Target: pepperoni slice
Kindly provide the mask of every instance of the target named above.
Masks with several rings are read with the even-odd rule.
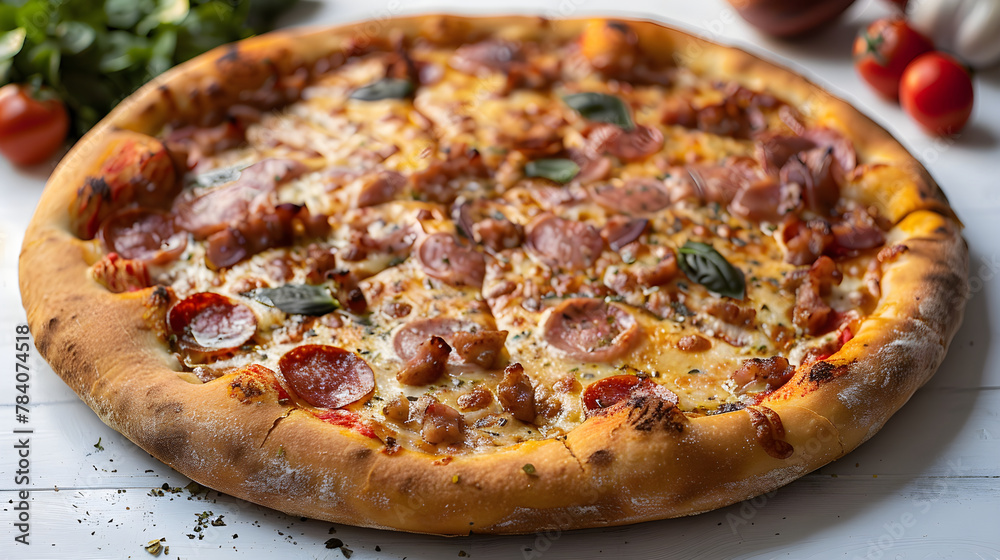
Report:
[[[630,243],[638,239],[645,230],[649,222],[646,218],[633,219],[629,219],[618,217],[608,221],[602,230],[602,234],[608,243],[609,247],[614,251],[618,251]]]
[[[664,209],[671,204],[671,199],[662,182],[653,178],[634,178],[625,182],[620,188],[610,184],[599,185],[592,190],[594,200],[599,204],[609,209],[632,215],[638,215],[654,213]]]
[[[604,249],[604,242],[598,230],[591,225],[580,222],[562,219],[550,214],[542,214],[528,225],[527,246],[536,257],[549,268],[568,271],[581,270],[592,266]]]
[[[605,378],[591,384],[584,391],[582,398],[586,416],[589,417],[606,413],[616,405],[634,397],[647,396],[652,396],[672,405],[677,406],[678,398],[676,394],[648,379],[643,379],[633,375],[618,375]]]
[[[209,292],[201,292],[188,297],[172,307],[167,316],[168,324],[172,332],[178,336],[178,345],[185,351],[212,356],[229,352],[241,346],[253,337],[256,332],[257,320],[251,309],[220,294]]]
[[[177,229],[172,215],[161,211],[138,209],[132,209],[118,212],[104,221],[99,232],[99,237],[109,252],[116,252],[123,258],[143,261],[152,264],[165,264],[177,258],[187,246],[187,234]]]
[[[279,361],[279,369],[282,375],[296,394],[312,406],[334,409],[356,402],[374,389],[374,374],[370,366],[359,356],[342,348],[326,345],[304,345],[293,349],[282,356]]]
[[[596,362],[607,362],[617,359],[627,352],[639,341],[639,326],[633,317],[621,308],[598,299],[586,298],[573,298],[565,301],[553,310],[544,323],[544,335],[549,344],[565,352],[574,359]]]
[[[421,243],[417,253],[419,261],[424,271],[431,276],[454,286],[465,286],[481,287],[485,274],[485,259],[483,254],[473,249],[459,245],[454,236],[440,232],[429,236]]]
[[[305,173],[307,169],[304,165],[294,160],[274,159],[266,159],[244,169],[236,181],[207,191],[196,197],[177,200],[174,209],[178,217],[178,225],[194,234],[197,239],[203,239],[214,233],[222,230],[230,224],[244,221],[259,208],[274,207],[268,200],[280,184],[291,180]]]

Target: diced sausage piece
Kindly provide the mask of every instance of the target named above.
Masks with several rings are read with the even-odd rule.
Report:
[[[266,159],[242,170],[238,178],[233,182],[210,189],[195,197],[180,197],[174,207],[180,227],[194,234],[197,239],[203,239],[233,224],[240,224],[263,208],[274,207],[270,199],[278,186],[304,174],[308,170],[303,164],[293,160],[281,159]]]
[[[755,381],[765,382],[770,389],[775,389],[783,385],[791,378],[795,371],[794,367],[790,365],[787,359],[781,356],[774,356],[766,359],[754,358],[743,361],[738,369],[732,374],[732,378],[738,387],[743,388]]]
[[[187,234],[177,229],[172,215],[161,211],[140,209],[131,209],[118,212],[106,219],[100,228],[99,237],[108,251],[117,253],[127,259],[139,260],[152,264],[165,264],[174,260],[183,252],[187,245]]]
[[[536,411],[534,389],[529,378],[525,373],[520,363],[510,364],[505,370],[503,379],[497,384],[497,399],[503,409],[511,414],[517,419],[527,423],[534,422]]]
[[[480,385],[470,391],[459,396],[457,400],[460,408],[462,412],[477,411],[482,409],[489,405],[493,400],[493,394],[485,387]]]
[[[534,256],[551,269],[570,271],[586,269],[593,265],[604,249],[604,242],[599,231],[590,224],[563,219],[550,214],[543,214],[531,222],[528,227],[527,246]]]
[[[631,69],[635,63],[638,50],[638,38],[635,32],[624,22],[600,19],[595,19],[588,22],[580,38],[580,51],[594,69],[605,71],[614,71]]]
[[[97,160],[98,164],[85,177],[70,208],[70,227],[74,234],[83,239],[92,239],[97,233],[102,222],[116,211],[133,204],[146,208],[168,208],[181,187],[171,156],[161,142],[143,134],[126,131],[118,131],[112,134],[106,148]]]
[[[109,253],[91,267],[91,274],[95,281],[114,293],[121,293],[139,290],[151,286],[151,280],[147,265],[142,261],[121,258],[117,253]]]
[[[423,269],[428,275],[455,286],[464,286],[481,287],[485,275],[485,258],[483,254],[471,248],[460,245],[452,235],[440,232],[431,235],[422,242],[417,252],[418,258]]]
[[[491,369],[497,366],[501,358],[508,331],[478,330],[474,332],[461,331],[453,333],[451,340],[455,350],[465,363],[477,365],[484,368]]]
[[[592,196],[597,203],[612,210],[631,215],[641,215],[655,213],[669,206],[671,202],[671,198],[664,186],[663,182],[649,177],[628,179],[622,187],[616,187],[610,184],[599,185],[592,190]]]
[[[410,401],[402,394],[400,394],[387,403],[383,408],[383,414],[388,418],[397,422],[404,423],[409,420],[410,412]]]
[[[225,296],[210,292],[201,292],[189,296],[170,309],[167,316],[168,326],[177,337],[177,343],[181,350],[193,356],[214,356],[230,352],[238,348],[251,339],[256,332],[257,320],[252,310],[244,304],[233,301]]]
[[[423,414],[422,429],[421,434],[424,441],[433,445],[444,443],[448,444],[461,442],[463,436],[464,422],[462,415],[455,409],[439,402],[433,401],[428,405]]]
[[[697,334],[682,336],[676,344],[677,348],[685,352],[690,352],[695,353],[707,351],[712,347],[712,343],[707,339]]]
[[[508,249],[519,247],[524,239],[524,227],[505,219],[487,218],[472,225],[473,236],[480,242],[495,253]]]
[[[294,392],[312,406],[334,409],[343,407],[359,400],[374,389],[374,374],[370,366],[358,355],[338,347],[323,345],[305,345],[294,348],[279,359],[279,370]]]
[[[441,337],[434,336],[417,346],[416,353],[396,375],[397,380],[406,385],[427,385],[437,380],[445,371],[451,348]]]
[[[729,205],[729,209],[733,214],[751,221],[764,221],[777,222],[781,217],[783,213],[791,209],[786,207],[785,200],[785,192],[777,181],[770,176],[750,183],[736,193]]]
[[[629,313],[617,306],[599,299],[583,298],[573,298],[563,302],[550,313],[543,326],[545,338],[549,344],[565,352],[572,358],[592,362],[609,362],[617,359],[630,350],[640,340],[639,325]]]
[[[373,206],[394,200],[405,188],[407,180],[402,174],[394,171],[383,171],[363,179],[357,202],[358,208]]]

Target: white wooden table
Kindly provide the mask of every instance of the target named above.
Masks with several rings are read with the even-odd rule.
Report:
[[[614,13],[672,21],[720,41],[734,43],[791,66],[844,97],[884,125],[926,164],[948,195],[965,225],[972,256],[972,295],[963,324],[939,373],[870,441],[850,455],[769,495],[700,516],[617,528],[509,537],[439,538],[369,530],[292,517],[214,492],[194,497],[187,491],[151,496],[150,489],[183,487],[190,482],[101,423],[31,349],[30,422],[19,425],[15,419],[15,327],[25,321],[17,286],[17,258],[24,230],[43,185],[48,170],[17,170],[0,160],[0,362],[0,503],[0,558],[148,558],[143,544],[162,537],[170,558],[340,558],[352,553],[325,545],[334,537],[358,558],[662,558],[739,558],[1000,559],[1000,249],[1000,69],[984,72],[976,78],[977,103],[972,123],[956,140],[936,140],[923,135],[895,106],[877,99],[853,72],[849,48],[857,27],[886,12],[880,2],[860,0],[838,24],[802,42],[769,40],[751,29],[721,0],[686,1],[512,0],[483,2],[398,0],[302,2],[286,23],[331,23],[428,11],[537,13],[556,16]],[[29,489],[29,545],[16,543],[19,499],[16,490]],[[18,441],[29,436],[29,485],[17,485]],[[198,532],[198,514],[212,512]],[[27,427],[32,434],[13,434]]]

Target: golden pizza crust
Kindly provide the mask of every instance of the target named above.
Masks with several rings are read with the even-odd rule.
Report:
[[[89,277],[94,245],[72,236],[66,214],[84,175],[116,128],[153,134],[173,120],[196,122],[264,83],[273,71],[287,77],[304,66],[338,64],[340,50],[372,36],[373,28],[362,23],[336,28],[281,32],[221,48],[172,70],[127,100],[72,150],[53,174],[27,232],[20,261],[22,297],[37,347],[53,368],[107,424],[183,474],[223,492],[291,513],[356,525],[440,534],[511,533],[614,525],[693,514],[727,505],[777,488],[849,452],[872,435],[936,371],[961,320],[967,293],[967,249],[946,199],[921,166],[889,134],[854,109],[796,75],[750,55],[650,23],[634,23],[646,52],[674,54],[700,72],[779,92],[813,118],[852,139],[863,165],[889,161],[905,170],[881,184],[846,194],[873,204],[895,224],[887,243],[908,247],[884,268],[881,301],[851,341],[829,359],[800,369],[789,383],[752,409],[690,419],[652,399],[589,420],[563,438],[522,443],[491,453],[450,458],[409,450],[390,453],[379,440],[324,422],[305,410],[279,403],[274,381],[240,371],[203,386],[181,368],[143,317],[163,311],[163,293],[154,288],[114,295]],[[382,38],[397,30],[412,35],[423,29],[450,29],[470,38],[495,33],[523,38],[547,34],[568,38],[581,32],[584,20],[548,22],[535,17],[477,18],[426,16],[384,21],[374,33]]]

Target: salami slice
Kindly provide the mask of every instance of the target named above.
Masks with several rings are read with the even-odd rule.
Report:
[[[220,294],[209,292],[202,292],[191,295],[170,309],[167,319],[171,331],[178,336],[178,343],[182,350],[211,356],[221,354],[235,350],[251,339],[256,331],[257,322],[256,317],[251,309]]]
[[[586,417],[604,414],[610,412],[613,407],[628,400],[646,397],[653,397],[671,405],[676,406],[679,400],[676,394],[648,379],[644,379],[633,375],[618,375],[605,378],[593,383],[586,388],[582,396]]]
[[[635,178],[627,181],[623,186],[619,187],[607,183],[596,186],[592,191],[592,196],[597,203],[609,209],[631,215],[640,215],[654,213],[664,209],[671,204],[671,198],[664,187],[663,182],[653,178]]]
[[[565,352],[574,359],[596,362],[609,362],[621,357],[637,343],[639,338],[639,326],[633,317],[622,308],[599,299],[585,298],[574,298],[565,301],[555,308],[547,318],[544,324],[544,335],[549,344]]]
[[[585,269],[593,265],[604,249],[604,241],[599,231],[591,225],[585,223],[563,219],[550,214],[545,214],[532,221],[528,227],[527,246],[536,257],[549,268],[570,271]]]
[[[418,250],[418,259],[423,269],[428,275],[455,286],[466,286],[481,287],[485,274],[485,259],[483,254],[471,248],[459,245],[454,236],[440,232],[431,235],[422,242]]]
[[[340,408],[357,401],[375,389],[374,374],[370,366],[358,355],[338,347],[326,345],[304,345],[293,349],[282,356],[279,361],[279,370],[293,391],[301,398],[313,406],[332,409]]]
[[[116,252],[123,258],[143,261],[150,264],[165,264],[174,260],[183,252],[187,245],[187,234],[177,229],[172,215],[161,211],[141,209],[131,209],[118,212],[106,219],[100,228],[99,237],[109,252]]]

